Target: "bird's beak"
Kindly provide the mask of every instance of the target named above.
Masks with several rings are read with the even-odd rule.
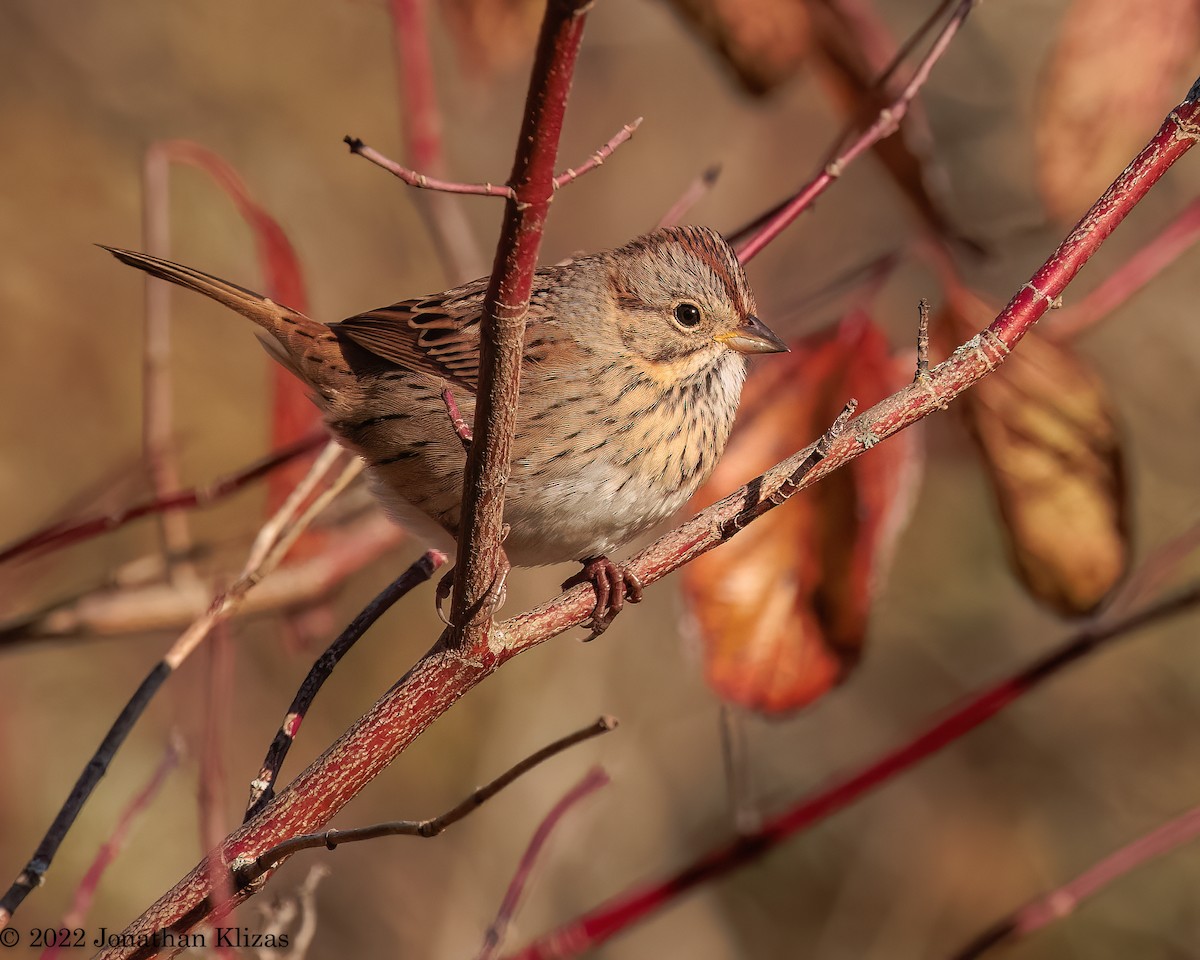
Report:
[[[720,334],[715,338],[731,349],[744,354],[790,352],[787,344],[756,317],[751,315],[738,327],[731,331]]]

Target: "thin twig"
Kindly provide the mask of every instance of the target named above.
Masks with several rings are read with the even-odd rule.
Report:
[[[589,796],[609,783],[609,775],[599,766],[590,768],[581,780],[559,799],[538,825],[522,855],[495,917],[485,934],[477,960],[491,960],[503,939],[519,905],[522,896],[540,854],[555,829],[568,812]]]
[[[933,67],[944,53],[973,7],[979,0],[961,0],[957,7],[899,95],[880,112],[875,122],[832,162],[788,201],[780,206],[743,242],[737,244],[739,259],[745,264],[755,257],[842,175],[848,165],[879,141],[895,132],[913,100],[928,78]]]
[[[430,578],[435,570],[445,562],[446,556],[437,550],[429,550],[374,598],[351,622],[315,662],[299,688],[265,757],[259,773],[253,782],[244,821],[249,820],[268,804],[274,795],[273,787],[286,756],[315,697],[338,663],[383,613],[414,588]]]
[[[515,195],[513,188],[505,184],[477,183],[473,184],[446,180],[419,173],[392,160],[365,144],[361,139],[347,135],[343,139],[353,154],[359,155],[386,170],[407,184],[414,187],[446,193],[511,198]]]
[[[726,875],[766,854],[784,841],[836,813],[967,734],[1071,664],[1113,641],[1185,612],[1200,604],[1200,583],[1190,587],[1118,621],[1086,629],[1022,669],[969,697],[966,702],[914,737],[849,775],[842,776],[765,822],[759,830],[712,849],[668,878],[634,887],[529,944],[508,960],[564,960],[595,948],[637,922],[677,901],[682,895],[708,880]]]
[[[0,564],[30,554],[37,555],[79,543],[120,528],[137,519],[167,510],[186,510],[206,507],[237,492],[327,442],[328,434],[316,433],[290,444],[232,473],[205,484],[158,497],[106,514],[71,523],[53,525],[38,531],[0,550]]]
[[[557,740],[533,753],[484,786],[477,789],[452,809],[434,818],[417,821],[391,821],[353,829],[328,831],[295,837],[274,846],[250,861],[236,867],[236,880],[241,887],[252,884],[285,859],[299,851],[324,846],[331,851],[343,843],[364,841],[386,836],[415,836],[430,838],[437,836],[475,810],[517,779],[540,764],[579,743],[615,729],[617,725],[615,718],[603,716],[591,724]]]
[[[994,947],[1012,943],[1074,912],[1079,905],[1128,873],[1148,862],[1200,837],[1200,805],[1123,847],[1086,870],[1064,885],[1026,904],[982,933],[954,955],[954,960],[976,960]]]
[[[578,168],[569,168],[561,174],[553,178],[553,188],[557,190],[603,164],[617,148],[630,139],[643,121],[644,117],[638,117],[631,123],[626,125],[595,152]]]
[[[752,776],[753,772],[746,733],[746,717],[730,703],[720,703],[718,719],[721,751],[731,820],[735,831],[739,834],[751,833],[761,827],[762,815],[754,796]]]

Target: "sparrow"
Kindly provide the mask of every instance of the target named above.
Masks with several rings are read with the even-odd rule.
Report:
[[[788,345],[756,317],[755,300],[734,250],[716,231],[695,225],[659,229],[616,248],[538,269],[528,307],[517,419],[504,509],[506,557],[518,567],[580,561],[584,570],[563,585],[593,582],[597,596],[592,628],[598,633],[628,600],[641,600],[641,584],[608,555],[671,516],[710,475],[724,449],[736,416],[749,355],[786,351]],[[323,324],[240,285],[146,254],[104,246],[121,262],[211,298],[252,320],[269,354],[306,385],[330,432],[365,461],[373,492],[392,517],[430,545],[451,552],[458,532],[466,452],[446,406],[447,387],[470,423],[479,373],[480,324],[488,278],[362,313],[333,324]]]

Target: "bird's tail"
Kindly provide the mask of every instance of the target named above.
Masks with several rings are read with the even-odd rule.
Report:
[[[244,287],[188,267],[142,253],[100,245],[123,263],[137,268],[155,277],[201,293],[252,320],[261,328],[260,340],[272,356],[301,379],[313,386],[318,386],[319,377],[314,377],[324,354],[335,347],[336,341],[329,327]]]

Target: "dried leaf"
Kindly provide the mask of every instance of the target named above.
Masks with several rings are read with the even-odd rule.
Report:
[[[810,52],[810,30],[809,17],[804,0],[671,0],[671,5],[732,69],[747,91],[756,95],[765,95],[795,74]]]
[[[751,524],[729,543],[686,566],[683,586],[701,634],[708,681],[722,699],[772,715],[793,710],[812,702],[844,678],[860,656],[876,574],[885,566],[915,484],[913,433],[906,432]],[[715,474],[696,496],[696,504],[711,502],[820,435],[852,394],[866,406],[882,397],[897,380],[884,336],[860,314],[843,325],[838,337],[795,346],[792,354],[756,371],[748,383],[742,407],[744,418]]]
[[[962,406],[980,448],[1003,521],[1012,560],[1019,577],[1034,597],[1064,615],[1083,615],[1095,609],[1124,577],[1129,561],[1127,502],[1119,431],[1103,382],[1069,348],[1050,342],[1036,333],[1027,334],[1017,349],[990,375],[965,394]],[[951,313],[960,330],[976,330],[993,312],[970,294],[960,291],[953,296]]]
[[[1195,76],[1200,38],[1200,4],[1193,0],[1073,0],[1066,14],[1041,85],[1037,114],[1036,145],[1039,187],[1048,210],[1055,217],[1073,220],[1094,201],[1178,98],[1179,88]]]

